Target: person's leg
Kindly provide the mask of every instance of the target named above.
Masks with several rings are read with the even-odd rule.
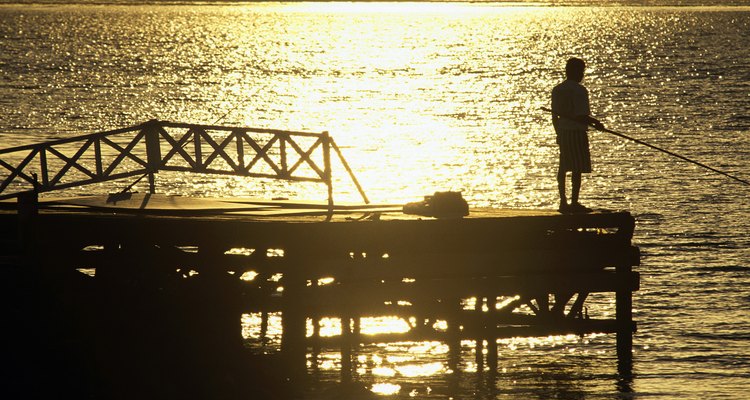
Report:
[[[571,205],[575,205],[579,203],[579,197],[581,185],[582,178],[582,174],[579,172],[572,172],[572,182]]]
[[[571,203],[569,207],[571,212],[580,213],[585,213],[590,212],[593,210],[583,205],[578,202],[580,192],[581,184],[581,172],[573,172],[572,175],[572,186]]]
[[[560,201],[560,210],[564,210],[567,206],[566,189],[565,184],[566,172],[561,166],[558,170],[557,178]]]

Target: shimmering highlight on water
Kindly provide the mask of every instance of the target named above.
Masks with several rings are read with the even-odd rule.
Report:
[[[548,117],[537,108],[548,105],[549,89],[562,78],[562,66],[568,56],[580,56],[589,63],[587,80],[594,111],[608,126],[743,177],[750,171],[750,9],[745,7],[545,7],[492,4],[440,4],[260,3],[256,4],[157,6],[0,6],[0,133],[3,147],[131,125],[153,119],[331,132],[372,200],[386,202],[414,201],[437,190],[459,190],[475,206],[550,208],[557,203],[555,172],[557,153]],[[505,339],[498,342],[499,364],[495,376],[475,362],[476,342],[464,341],[460,360],[450,366],[445,344],[429,342],[386,343],[358,347],[357,376],[375,394],[431,398],[512,396],[520,398],[615,398],[649,396],[668,398],[743,397],[749,382],[750,353],[747,348],[750,257],[750,199],[745,188],[642,147],[602,134],[591,134],[595,172],[584,179],[583,200],[592,207],[631,210],[638,220],[635,242],[643,250],[641,291],[636,296],[635,374],[632,381],[616,379],[613,336],[601,335]],[[219,177],[160,174],[157,181],[162,192],[206,196],[253,196],[323,199],[326,192],[318,186]],[[281,315],[272,312],[262,335],[260,313],[245,314],[240,324],[248,345],[273,354],[281,343]],[[341,361],[337,352],[328,350],[307,365],[325,382],[337,382]],[[336,200],[360,200],[340,165],[334,165]],[[612,298],[591,296],[588,312],[605,317],[614,313]],[[410,322],[394,318],[369,321],[362,329],[408,329]],[[340,320],[332,318],[321,323],[326,336],[340,334]],[[129,182],[95,186],[101,192],[120,189]],[[476,300],[466,299],[465,307],[474,308]]]

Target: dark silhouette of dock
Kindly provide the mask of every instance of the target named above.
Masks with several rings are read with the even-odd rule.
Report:
[[[565,215],[549,210],[471,209],[467,217],[435,218],[403,214],[400,205],[333,204],[329,160],[320,173],[329,190],[329,201],[320,203],[284,200],[236,199],[200,199],[122,192],[107,196],[58,199],[36,197],[64,180],[48,172],[32,191],[21,191],[0,210],[4,313],[11,333],[9,359],[16,370],[7,377],[10,390],[21,395],[66,392],[87,396],[112,398],[155,397],[237,398],[251,390],[261,398],[294,397],[294,384],[305,380],[308,353],[321,348],[336,348],[342,353],[341,380],[348,383],[353,369],[352,351],[359,343],[404,340],[438,340],[449,344],[452,352],[460,352],[460,340],[471,339],[488,352],[477,351],[477,363],[497,368],[497,338],[562,334],[615,333],[619,370],[629,374],[632,362],[632,292],[639,289],[639,250],[631,243],[635,222],[630,213],[602,211]],[[283,330],[279,354],[254,354],[245,347],[240,330],[240,315],[253,312],[262,314],[261,335],[269,313],[281,312]],[[412,321],[406,333],[360,334],[360,318],[388,315]],[[613,293],[617,302],[614,319],[587,311],[586,300],[594,293]],[[342,320],[341,335],[321,337],[319,321],[326,316]],[[217,157],[232,159],[225,149],[232,140],[247,144],[245,131],[238,130],[221,144],[214,140]],[[139,158],[147,168],[129,176],[155,174],[165,161],[149,149],[151,161]],[[86,180],[105,180],[117,169],[100,160]],[[11,179],[36,180],[20,166],[11,172]],[[175,150],[160,153],[192,159],[204,158]],[[281,177],[298,167],[282,162]],[[476,298],[474,310],[461,305],[466,298]],[[51,380],[52,386],[31,385],[39,378]],[[249,165],[239,162],[234,166],[247,173]],[[197,162],[191,168],[206,171],[205,165]],[[310,150],[300,160],[313,162]],[[189,139],[178,139],[171,144],[179,147]],[[308,321],[313,325],[313,335],[306,334]],[[68,170],[78,161],[68,156]],[[189,140],[201,136],[192,129]],[[252,271],[253,279],[242,278]]]
[[[340,348],[343,356],[342,379],[348,380],[352,347],[363,341],[440,340],[459,348],[460,339],[488,340],[487,365],[497,365],[496,338],[603,332],[616,334],[620,367],[629,369],[634,325],[631,312],[632,292],[638,289],[638,249],[630,244],[635,220],[626,212],[602,212],[566,216],[555,212],[518,210],[471,210],[470,217],[447,219],[420,218],[395,212],[343,211],[330,216],[324,204],[315,216],[313,210],[285,215],[244,215],[236,211],[174,215],[136,211],[67,208],[59,204],[45,208],[0,214],[7,244],[14,241],[14,232],[20,232],[19,252],[4,290],[16,294],[11,301],[20,305],[17,325],[30,318],[64,336],[74,357],[94,357],[79,362],[91,368],[85,375],[98,382],[115,380],[106,392],[134,389],[113,377],[128,376],[118,369],[102,370],[99,365],[131,365],[137,372],[132,380],[150,387],[137,360],[160,354],[166,365],[153,371],[155,387],[168,388],[157,382],[180,382],[180,377],[165,378],[163,374],[176,359],[180,366],[190,365],[191,383],[217,378],[214,388],[238,384],[243,368],[251,368],[252,363],[244,362],[239,320],[242,312],[281,312],[283,329],[278,375],[263,384],[305,376],[307,351],[315,346]],[[418,321],[406,334],[359,335],[358,318],[385,315],[413,317]],[[614,292],[617,301],[615,318],[608,319],[583,312],[588,295],[600,292]],[[307,319],[318,321],[323,317],[335,317],[347,322],[340,337],[305,336]],[[462,309],[461,299],[477,298],[478,310]],[[251,281],[239,279],[248,270],[258,275]],[[434,329],[435,321],[447,321],[447,329]],[[494,307],[500,297],[509,299],[501,309]],[[15,281],[25,282],[30,292],[17,288]],[[95,270],[94,277],[79,272],[83,268]],[[525,305],[532,312],[518,313],[517,308]],[[25,344],[34,347],[45,339]]]

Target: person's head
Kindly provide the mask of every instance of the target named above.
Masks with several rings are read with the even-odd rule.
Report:
[[[577,82],[581,82],[583,78],[584,74],[585,67],[585,63],[582,59],[576,58],[571,58],[567,60],[566,67],[566,77]]]

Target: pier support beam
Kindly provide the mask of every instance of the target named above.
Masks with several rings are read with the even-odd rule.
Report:
[[[632,315],[632,294],[631,289],[620,288],[616,292],[616,321],[617,325],[616,342],[618,361],[618,373],[629,375],[632,371],[632,348],[633,342],[632,337],[634,330],[634,325]],[[617,266],[617,273],[627,278],[632,272],[632,266]]]
[[[283,332],[281,342],[281,350],[287,376],[285,378],[294,381],[300,381],[306,373],[306,317],[303,306],[305,301],[303,297],[306,282],[301,266],[305,259],[299,250],[285,250],[286,263],[291,267],[285,270],[282,279],[283,286],[282,319],[282,326]]]
[[[36,191],[28,193],[24,193],[18,196],[17,202],[18,214],[18,236],[22,251],[23,259],[35,266],[36,263],[31,261],[36,259],[37,255],[36,233],[36,229],[38,214],[38,193]]]

